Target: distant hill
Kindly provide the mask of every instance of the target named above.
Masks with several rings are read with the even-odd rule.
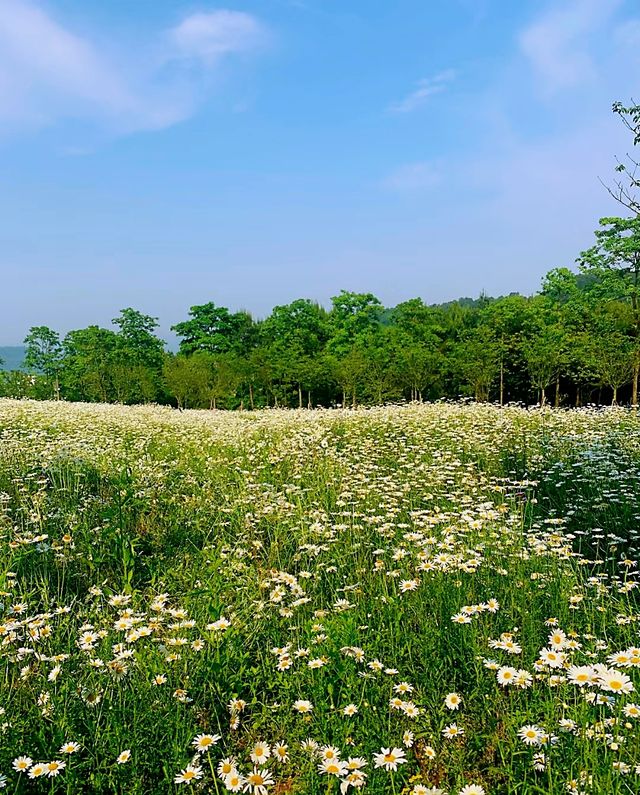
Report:
[[[18,370],[22,368],[25,352],[25,348],[22,346],[0,346],[0,360],[3,360],[0,364],[0,370]]]

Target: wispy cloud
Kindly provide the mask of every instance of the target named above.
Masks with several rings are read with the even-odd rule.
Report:
[[[602,35],[602,29],[621,4],[622,0],[574,0],[553,7],[538,18],[523,31],[519,40],[521,50],[529,60],[540,83],[545,91],[552,93],[588,82],[596,75],[597,70],[591,50],[593,36]]]
[[[188,16],[172,29],[152,35],[139,46],[142,51],[154,52],[154,58],[135,60],[124,52],[115,57],[89,37],[75,34],[31,0],[0,0],[0,120],[5,130],[42,127],[70,118],[93,122],[120,133],[163,128],[189,117],[195,112],[202,97],[197,88],[200,73],[213,70],[222,58],[255,50],[264,42],[267,32],[259,20],[246,13],[222,10]],[[197,67],[186,72],[182,65],[186,58]],[[143,68],[139,63],[146,60],[154,66]]]
[[[382,182],[382,186],[393,191],[404,192],[418,191],[435,187],[442,182],[442,174],[439,162],[422,161],[402,165],[390,173]]]
[[[456,72],[452,69],[448,69],[429,78],[425,78],[418,81],[416,89],[399,102],[393,104],[389,107],[389,111],[393,113],[409,113],[420,107],[426,102],[428,98],[436,94],[443,92],[456,76]]]
[[[175,54],[179,57],[202,60],[209,67],[225,55],[256,50],[264,44],[266,36],[265,30],[255,17],[247,13],[225,10],[218,10],[207,13],[196,13],[188,17],[170,31],[169,37],[175,46]]]
[[[426,260],[456,262],[469,270],[468,292],[481,288],[498,295],[506,285],[527,292],[537,288],[542,274],[552,267],[573,264],[576,254],[589,245],[599,217],[622,210],[607,194],[597,177],[608,183],[615,175],[615,154],[622,155],[630,145],[629,134],[609,110],[614,99],[631,100],[636,90],[640,52],[640,18],[628,15],[617,0],[554,0],[536,12],[523,29],[514,31],[509,55],[492,76],[488,74],[481,91],[465,99],[464,116],[473,132],[473,145],[453,148],[425,136],[425,147],[414,163],[401,164],[378,184],[381,189],[399,192],[409,207],[404,238],[411,241],[417,268]],[[394,235],[393,246],[404,236]],[[461,222],[466,233],[460,235]]]

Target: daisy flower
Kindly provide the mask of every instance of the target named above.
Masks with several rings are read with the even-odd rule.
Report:
[[[625,674],[618,672],[614,669],[608,669],[599,676],[598,681],[601,689],[607,691],[617,693],[624,693],[628,694],[634,690],[634,686],[630,678]]]
[[[270,786],[275,782],[269,770],[254,767],[253,771],[246,777],[243,791],[246,792],[251,793],[251,795],[266,795],[269,786]]]
[[[444,728],[442,731],[443,736],[448,739],[451,739],[460,736],[464,735],[464,728],[458,727],[456,723],[452,723]]]
[[[404,746],[408,748],[413,746],[415,736],[413,732],[408,730],[403,733],[403,739],[402,741]]]
[[[525,725],[520,728],[518,732],[518,736],[526,745],[540,745],[542,742],[545,735],[545,731],[539,727],[534,725]]]
[[[59,750],[59,753],[64,754],[72,754],[77,752],[81,749],[79,743],[71,741],[63,744]]]
[[[250,756],[251,761],[255,764],[264,763],[271,755],[271,750],[268,744],[261,742],[257,742],[254,746]]]
[[[216,770],[219,777],[224,780],[228,776],[232,773],[236,771],[236,760],[232,757],[227,757],[220,761],[218,765]]]
[[[397,771],[398,764],[403,764],[407,762],[405,753],[402,749],[394,747],[395,748],[382,748],[380,753],[374,755],[374,763],[376,768],[383,767],[389,771]]]
[[[19,756],[13,760],[12,765],[15,771],[20,772],[27,772],[33,764],[33,760],[27,756]]]
[[[223,779],[226,790],[232,792],[240,792],[246,781],[246,780],[241,774],[234,770],[233,770]]]
[[[283,743],[278,743],[273,746],[272,751],[274,760],[284,763],[289,760],[288,752],[288,748],[287,744]]]
[[[189,765],[174,777],[174,783],[178,784],[185,783],[189,784],[196,780],[201,778],[203,774],[202,767]]]
[[[462,699],[457,693],[453,692],[448,694],[445,698],[444,702],[446,707],[450,710],[457,710],[462,702]]]
[[[498,683],[503,686],[511,685],[518,675],[518,671],[514,668],[509,666],[501,666],[496,673]]]
[[[192,745],[199,754],[209,750],[211,746],[215,745],[221,738],[221,735],[199,734],[192,740]]]
[[[28,777],[32,779],[40,777],[47,773],[47,768],[46,764],[41,763],[37,763],[32,766],[28,772]]]
[[[352,716],[358,713],[358,707],[354,704],[347,704],[342,710],[343,715],[348,716]]]
[[[318,771],[322,774],[333,775],[339,777],[345,773],[346,769],[346,764],[342,761],[336,758],[330,759],[323,759],[317,766]]]
[[[50,762],[46,763],[47,775],[50,777],[55,777],[66,767],[66,763],[59,760],[55,760]]]

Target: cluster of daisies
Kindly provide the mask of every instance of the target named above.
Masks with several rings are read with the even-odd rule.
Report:
[[[637,748],[640,707],[634,699],[640,662],[635,605],[638,580],[633,559],[607,560],[618,574],[597,573],[600,562],[580,556],[565,517],[535,513],[535,478],[516,479],[502,467],[504,451],[511,449],[540,468],[549,436],[561,446],[592,445],[626,421],[621,415],[535,413],[484,406],[410,406],[351,412],[175,413],[162,409],[0,403],[0,537],[6,572],[0,606],[0,651],[10,694],[2,720],[5,765],[18,788],[39,777],[55,792],[78,785],[96,760],[106,776],[127,777],[132,792],[211,789],[265,795],[302,787],[346,793],[397,789],[408,795],[496,795],[518,780],[523,788],[595,795],[611,773],[630,790],[640,770]],[[179,739],[168,776],[137,739],[162,713]],[[478,680],[431,675],[442,668],[423,652],[434,633],[451,655],[468,654]],[[116,532],[120,498],[140,507],[140,540],[134,532],[129,572],[122,573],[125,542]],[[13,756],[32,747],[12,739],[35,715],[55,741],[28,756]],[[474,749],[481,734],[484,748],[516,749],[514,769],[487,768]],[[550,599],[564,600],[561,619],[519,629],[530,604],[543,617]],[[142,691],[155,710],[137,711],[135,732],[118,724],[116,704],[127,710]],[[640,425],[616,438],[640,459]],[[582,771],[565,765],[589,744],[596,749]],[[37,578],[52,571],[60,593],[50,598]],[[80,470],[84,462],[102,478],[97,494]],[[100,718],[102,729],[93,744],[80,727]],[[632,499],[628,477],[606,500]],[[119,484],[124,471],[129,479],[105,506],[110,479]],[[496,708],[503,719],[499,737],[487,731]],[[121,546],[109,557],[98,554],[116,537]],[[79,598],[68,582],[91,584]],[[68,461],[80,469],[63,478]],[[548,475],[566,479],[566,466]],[[195,732],[216,727],[221,734]]]
[[[397,747],[384,747],[374,754],[370,766],[368,760],[361,756],[350,756],[343,758],[341,750],[333,745],[322,745],[310,738],[301,743],[300,750],[311,758],[320,776],[338,780],[340,791],[343,795],[351,789],[359,791],[365,787],[368,777],[367,766],[393,774],[408,761],[405,749]],[[248,753],[248,765],[242,765],[236,756],[223,757],[215,766],[215,774],[228,792],[244,792],[253,795],[266,795],[276,783],[275,767],[289,762],[289,746],[283,742],[273,744],[257,741]],[[205,777],[204,756],[212,751],[222,737],[212,734],[198,734],[192,743],[195,754],[191,762],[174,777],[174,784],[194,784]],[[443,789],[416,783],[411,790],[411,795],[447,795]],[[479,784],[468,784],[459,791],[459,795],[485,795],[485,789]]]

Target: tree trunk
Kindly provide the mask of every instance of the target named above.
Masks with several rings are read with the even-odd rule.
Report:
[[[540,405],[541,407],[545,406],[546,402],[546,395],[544,387],[540,387]]]
[[[632,406],[637,409],[638,403],[638,385],[640,374],[640,362],[634,362],[633,370],[632,393]]]
[[[249,385],[249,389],[250,407],[252,411],[254,408],[254,402],[253,387],[251,383]]]
[[[346,392],[343,388],[342,395],[342,408],[345,408],[346,406]]]
[[[311,390],[308,390],[308,397],[307,408],[309,409],[313,409],[312,396]]]
[[[576,385],[576,394],[575,407],[580,407],[581,405],[581,390],[580,385]]]
[[[418,400],[421,404],[423,402],[422,391],[420,390],[418,390]]]
[[[54,392],[55,398],[56,400],[60,400],[60,387],[58,375],[56,374],[54,378]]]
[[[356,388],[354,385],[353,389],[352,398],[352,408],[356,409]]]
[[[300,384],[298,382],[298,388],[299,406],[300,410],[303,406],[303,397],[302,388]]]
[[[617,405],[617,393],[618,387],[614,385],[612,388],[613,392],[611,405]]]
[[[560,404],[560,377],[558,374],[556,377],[555,392],[554,405],[557,409]]]

